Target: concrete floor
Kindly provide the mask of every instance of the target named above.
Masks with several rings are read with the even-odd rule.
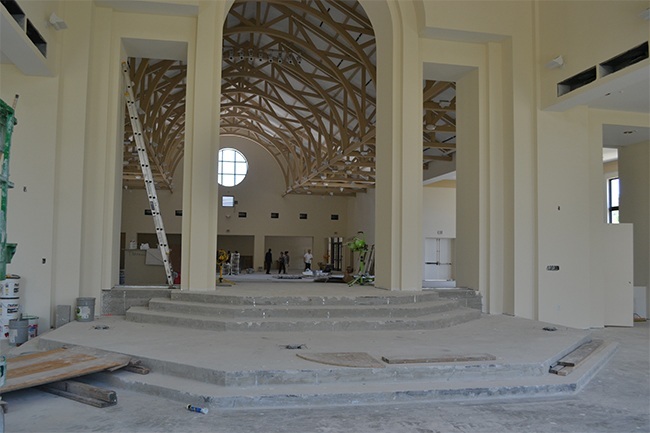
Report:
[[[182,403],[118,389],[118,405],[101,410],[33,389],[14,392],[4,396],[9,405],[5,420],[7,432],[180,432],[251,433],[255,432],[314,433],[352,432],[357,433],[495,432],[530,433],[585,432],[650,432],[650,378],[649,327],[647,323],[636,323],[635,328],[606,328],[593,331],[593,337],[619,342],[619,348],[612,358],[579,394],[566,398],[526,399],[492,401],[313,408],[249,410],[227,410],[211,409],[207,415],[188,412]]]

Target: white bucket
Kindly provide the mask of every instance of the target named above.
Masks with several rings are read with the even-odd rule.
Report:
[[[0,305],[1,311],[0,318],[5,319],[16,319],[20,313],[20,309],[19,298],[2,298],[0,301]]]
[[[20,297],[20,277],[16,276],[8,276],[7,279],[0,281],[0,298],[16,298]]]

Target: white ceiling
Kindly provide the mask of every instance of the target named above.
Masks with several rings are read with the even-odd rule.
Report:
[[[625,146],[650,141],[650,128],[624,125],[603,125],[603,147],[612,148]]]

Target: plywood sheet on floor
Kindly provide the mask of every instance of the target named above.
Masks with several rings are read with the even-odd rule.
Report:
[[[479,354],[454,354],[438,356],[401,357],[382,357],[383,361],[389,364],[425,363],[442,363],[465,362],[487,361],[496,360],[495,355],[484,353]]]
[[[95,350],[90,348],[77,347],[67,349],[63,348],[21,355],[7,360],[7,376],[5,385],[0,388],[0,394],[8,392],[81,376],[105,370],[119,368],[128,364],[130,360],[129,356]]]

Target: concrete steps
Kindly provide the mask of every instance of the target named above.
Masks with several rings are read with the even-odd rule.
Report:
[[[262,296],[242,295],[226,295],[213,291],[202,292],[173,290],[170,294],[170,299],[174,301],[195,302],[225,305],[237,305],[260,306],[264,305],[277,306],[281,305],[302,306],[371,306],[405,304],[415,304],[423,302],[439,300],[440,296],[437,291],[421,292],[400,292],[377,295],[341,295],[335,296],[317,295],[283,296],[266,295]]]
[[[572,395],[580,390],[616,350],[617,343],[605,343],[569,375],[564,377],[548,373],[548,364],[514,365],[500,362],[460,363],[434,366],[430,365],[368,369],[334,367],[328,370],[268,371],[226,373],[209,375],[201,373],[201,380],[165,374],[155,371],[145,376],[123,371],[87,376],[84,381],[105,386],[123,388],[210,408],[229,408],[233,409],[346,405],[358,405],[438,401],[546,397]],[[209,382],[206,377],[217,378],[218,383]],[[185,369],[184,377],[190,375],[192,369]]]
[[[437,312],[420,315],[421,311],[415,310],[416,317],[366,317],[362,315],[355,317],[344,316],[341,311],[337,311],[335,317],[307,317],[304,311],[299,311],[299,316],[263,317],[263,312],[255,312],[259,317],[243,317],[231,318],[213,317],[192,312],[173,312],[166,310],[160,311],[145,307],[131,307],[126,314],[127,320],[142,323],[153,323],[197,329],[207,329],[217,331],[261,331],[268,332],[291,331],[334,331],[357,330],[403,330],[436,329],[455,325],[480,318],[480,311],[473,309],[459,307],[450,311],[445,304],[445,310]],[[318,316],[324,316],[326,312],[321,312]]]
[[[456,326],[430,330],[351,330],[344,332],[303,331],[289,332],[217,332],[207,329],[191,329],[177,325],[137,323],[113,316],[99,319],[98,323],[72,322],[39,338],[39,349],[52,349],[63,346],[80,345],[128,355],[152,371],[147,375],[119,371],[88,376],[83,380],[118,390],[127,389],[171,399],[183,403],[218,408],[251,408],[421,402],[447,400],[462,400],[546,397],[571,395],[579,391],[616,350],[616,343],[604,342],[566,376],[549,373],[550,368],[563,359],[574,357],[577,350],[593,340],[589,331],[558,327],[554,333],[544,330],[549,324],[512,317],[483,315],[479,320],[472,320]],[[314,361],[319,355],[348,353],[358,352],[377,361],[346,366]],[[432,362],[397,364],[382,361],[383,357],[418,359],[425,357],[471,359],[471,354],[490,354],[492,361]],[[288,323],[287,318],[280,317],[267,322]],[[464,310],[460,308],[435,314],[439,316]]]
[[[169,298],[152,298],[146,306],[133,306],[126,311],[126,320],[142,323],[151,323],[219,331],[332,331],[355,330],[410,330],[443,328],[479,318],[481,313],[478,309],[463,307],[458,299],[440,299],[437,292],[424,292],[363,296],[243,296],[227,295],[216,292],[186,292],[172,290]]]
[[[148,306],[150,311],[180,313],[222,318],[253,318],[262,319],[285,318],[302,318],[325,319],[340,317],[347,318],[351,317],[360,318],[404,318],[413,317],[453,310],[458,307],[458,303],[452,300],[430,301],[408,304],[382,304],[367,308],[367,306],[349,305],[323,305],[319,306],[305,305],[265,305],[253,306],[244,304],[234,305],[225,305],[210,303],[171,300],[163,298],[155,298],[150,300]]]

